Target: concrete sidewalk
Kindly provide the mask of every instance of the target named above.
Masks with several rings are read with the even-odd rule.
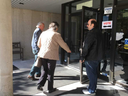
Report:
[[[14,65],[20,69],[13,72],[13,82],[14,96],[89,96],[82,93],[82,89],[84,89],[88,84],[89,83],[83,84],[82,85],[79,81],[79,78],[80,74],[78,70],[75,70],[75,68],[72,68],[68,66],[64,66],[58,63],[57,61],[56,71],[55,69],[54,85],[57,89],[58,90],[50,94],[46,94],[42,92],[37,90],[36,87],[37,89],[36,83],[37,85],[38,80],[32,81],[27,78],[27,76],[29,72],[34,60],[32,59],[28,60],[24,60],[24,61],[17,60],[13,62]],[[111,85],[107,82],[98,79],[97,91],[95,96],[126,96],[128,95],[128,91],[120,87]],[[47,91],[47,81],[46,84],[43,89],[45,90],[43,91]]]

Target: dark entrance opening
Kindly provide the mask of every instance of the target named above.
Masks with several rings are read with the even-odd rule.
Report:
[[[111,69],[114,71],[110,71],[111,76],[110,80],[113,81],[115,81],[115,83],[118,83],[128,88],[128,46],[127,48],[128,44],[127,42],[128,40],[128,15],[126,15],[128,12],[128,2],[124,4],[123,3],[119,5],[118,3],[117,6],[114,7],[113,22],[114,22],[113,25],[113,39],[112,43],[113,45],[111,53],[114,50],[113,58],[111,58],[112,60]]]
[[[91,1],[91,2],[87,0],[80,0],[78,1],[74,1],[63,4],[62,5],[62,31],[61,29],[63,39],[64,39],[70,48],[72,52],[70,55],[68,54],[63,50],[61,50],[61,63],[66,63],[70,64],[71,67],[76,67],[74,68],[80,69],[80,80],[82,84],[84,80],[84,71],[86,75],[86,69],[84,65],[85,64],[80,64],[79,61],[80,55],[80,51],[79,51],[83,44],[84,38],[85,37],[88,30],[86,26],[86,22],[87,23],[89,19],[93,18],[97,20],[99,22],[99,26],[101,26],[103,14],[103,4],[101,5],[100,3],[104,3],[104,0],[98,0],[96,4],[98,5],[95,5],[95,1]],[[100,73],[100,68],[98,69],[99,73]],[[89,6],[85,6],[88,5],[89,3]],[[97,6],[100,5],[102,6]],[[88,7],[91,6],[93,7]],[[101,27],[100,28],[101,30]]]
[[[72,52],[70,55],[64,52],[66,51],[62,50],[61,51],[61,63],[67,63],[71,65],[69,66],[75,66],[75,68],[80,69],[80,79],[81,83],[83,83],[84,72],[86,72],[85,66],[84,65],[79,63],[80,52],[79,50],[82,46],[83,41],[87,31],[88,31],[85,25],[90,18],[95,18],[99,23],[100,30],[102,31],[103,36],[104,50],[105,58],[102,59],[98,70],[99,78],[103,79],[112,83],[115,84],[116,82],[128,86],[128,71],[127,73],[128,67],[127,68],[128,62],[128,54],[127,49],[128,51],[128,45],[127,41],[128,41],[127,35],[128,31],[127,28],[128,22],[128,14],[127,16],[128,10],[128,1],[126,0],[79,0],[75,0],[64,4],[62,4],[62,20],[61,28],[62,36],[69,46]],[[105,21],[112,21],[112,29],[102,29],[102,22]],[[104,8],[106,8],[107,7],[112,7],[112,13],[108,14],[104,14]],[[118,37],[119,36],[120,38],[121,34],[124,34],[120,40]]]

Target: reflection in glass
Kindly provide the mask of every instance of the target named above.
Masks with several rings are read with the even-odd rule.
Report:
[[[123,10],[119,10],[117,16],[118,16],[117,19],[117,28],[116,32],[118,32],[115,34],[121,34],[123,35],[122,38],[118,39],[117,40],[118,36],[116,38],[116,44],[115,59],[115,78],[117,81],[118,82],[128,84],[128,10],[126,9],[121,9]]]
[[[128,3],[128,0],[118,0],[118,4],[124,4]]]

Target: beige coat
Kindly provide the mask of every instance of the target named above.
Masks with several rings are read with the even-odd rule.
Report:
[[[39,53],[38,54],[39,57],[47,59],[55,60],[59,60],[59,46],[61,46],[65,51],[70,52],[71,52],[69,48],[65,42],[63,40],[60,34],[60,33],[55,32],[51,29],[49,29],[45,31],[41,33],[41,34],[38,41],[38,46],[40,49]]]

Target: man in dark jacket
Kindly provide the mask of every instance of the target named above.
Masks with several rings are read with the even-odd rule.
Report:
[[[38,56],[37,55],[39,51],[39,47],[37,45],[38,40],[40,35],[42,32],[44,28],[44,23],[43,22],[39,22],[36,26],[36,29],[34,31],[31,43],[33,53],[35,56],[35,58],[34,63],[35,63],[36,60]],[[34,80],[35,79],[34,76],[35,72],[34,68],[34,64],[33,65],[30,72],[28,76],[28,78]],[[41,68],[36,68],[36,77],[40,77],[41,73]]]
[[[97,25],[97,21],[94,19],[90,19],[88,22],[87,26],[89,31],[87,34],[87,35],[84,41],[84,45],[83,47],[82,54],[80,62],[83,63],[84,61],[86,68],[87,75],[88,77],[90,82],[88,87],[87,90],[83,90],[83,93],[86,94],[94,94],[96,90],[97,82],[97,70],[99,63],[102,58],[102,33],[98,30]]]

